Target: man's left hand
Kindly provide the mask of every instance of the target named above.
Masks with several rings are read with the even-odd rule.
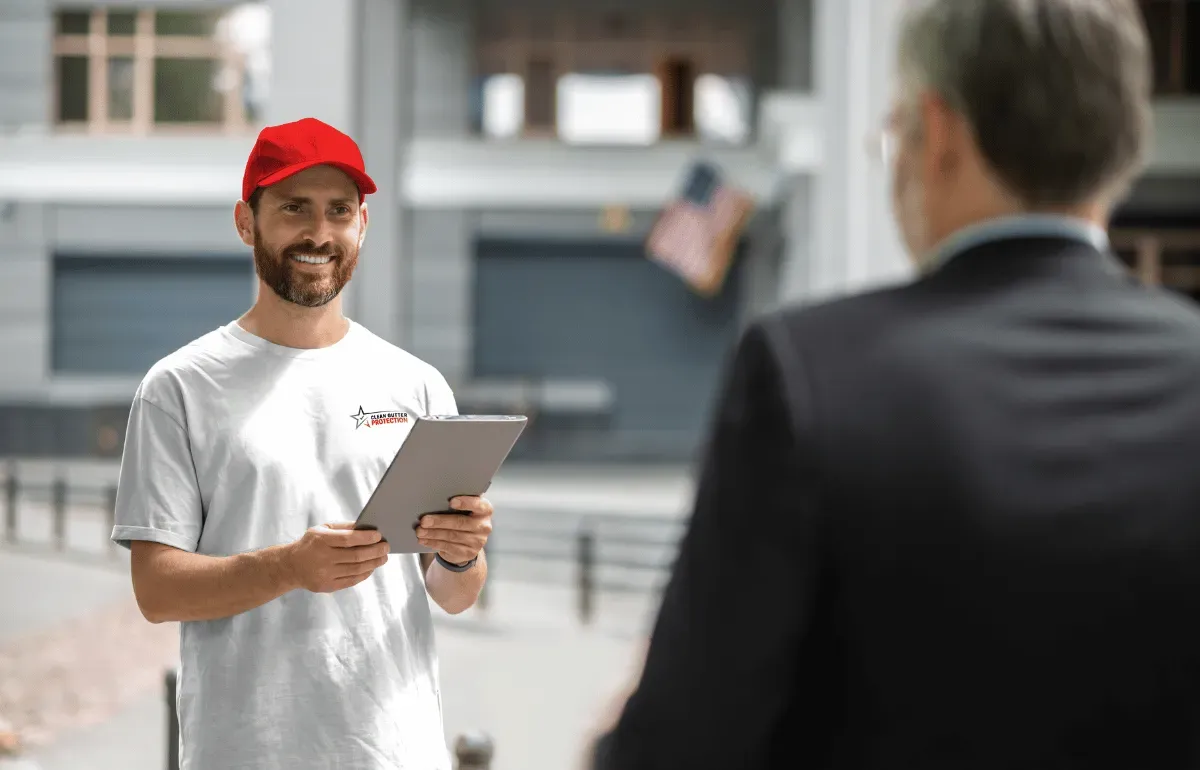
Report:
[[[466,563],[477,557],[485,545],[492,530],[493,505],[485,498],[477,496],[461,496],[451,499],[450,508],[463,513],[439,514],[427,514],[421,517],[416,533],[418,540],[423,546],[434,549],[446,561],[456,565]]]

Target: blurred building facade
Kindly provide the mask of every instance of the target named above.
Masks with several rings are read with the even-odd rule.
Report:
[[[530,459],[688,461],[705,429],[721,366],[742,322],[779,302],[821,297],[903,277],[907,269],[889,214],[886,169],[872,162],[865,145],[888,107],[896,4],[893,0],[271,0],[260,2],[3,0],[0,11],[0,438],[0,454],[115,454],[135,383],[158,357],[240,314],[253,300],[252,261],[231,226],[245,158],[260,126],[314,115],[356,136],[381,190],[370,199],[371,224],[358,275],[347,293],[347,312],[373,331],[438,366],[455,386],[463,410],[520,410],[536,417],[520,451]],[[1146,0],[1159,89],[1154,157],[1113,227],[1122,254],[1143,277],[1191,292],[1200,285],[1200,2]],[[705,300],[644,256],[643,239],[692,161],[707,160],[755,198],[757,208],[723,292]]]

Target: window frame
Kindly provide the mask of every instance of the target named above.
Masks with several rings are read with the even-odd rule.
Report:
[[[88,34],[70,34],[57,32],[58,14],[71,10],[65,8],[56,10],[52,52],[54,72],[58,73],[59,61],[64,56],[86,57],[88,65],[88,116],[86,121],[61,121],[61,85],[56,75],[53,85],[50,122],[58,132],[69,133],[118,135],[177,134],[243,134],[251,132],[255,126],[247,119],[243,104],[246,61],[236,49],[211,36],[181,35],[158,35],[155,31],[156,9],[139,7],[135,11],[135,27],[132,35],[108,34],[108,7],[90,9]],[[159,123],[154,121],[154,70],[156,58],[211,59],[235,74],[233,85],[223,95],[221,120],[212,122],[202,121]],[[132,58],[133,62],[132,118],[128,120],[109,119],[109,96],[108,67],[110,57]]]

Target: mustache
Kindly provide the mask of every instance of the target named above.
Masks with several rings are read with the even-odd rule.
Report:
[[[296,244],[287,247],[283,249],[282,254],[285,257],[290,257],[297,254],[302,254],[321,257],[329,257],[336,258],[341,256],[342,250],[336,247],[331,247],[319,248],[311,242]]]

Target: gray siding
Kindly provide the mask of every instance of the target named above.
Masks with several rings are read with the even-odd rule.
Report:
[[[86,205],[63,205],[54,207],[51,219],[50,239],[54,250],[91,253],[115,253],[126,255],[150,254],[156,256],[183,254],[191,257],[208,254],[225,256],[244,252],[247,261],[251,260],[250,249],[243,244],[235,231],[232,200],[228,206],[191,207],[187,208]]]
[[[470,98],[474,66],[474,43],[472,17],[468,3],[463,0],[420,0],[412,5],[410,28],[413,69],[413,131],[416,136],[431,135],[442,137],[466,134],[469,128]]]
[[[422,211],[411,217],[412,259],[408,293],[411,303],[409,350],[438,368],[452,383],[464,381],[469,373],[472,309],[471,288],[473,280],[472,230],[469,215],[460,211]]]
[[[356,276],[346,293],[346,311],[379,336],[395,344],[404,344],[407,297],[402,278],[409,256],[404,228],[406,219],[398,189],[398,177],[409,126],[411,73],[408,63],[408,0],[362,0],[357,21],[359,28],[358,68],[362,98],[358,99],[359,120],[357,136],[368,169],[372,169],[380,189],[369,200],[370,224]]]
[[[414,210],[405,215],[409,261],[401,290],[409,304],[403,338],[407,349],[439,368],[452,383],[464,382],[468,374],[471,317],[470,288],[473,267],[471,244],[473,236],[471,217],[465,210]],[[468,133],[472,70],[474,66],[472,13],[466,0],[415,0],[410,7],[409,35],[412,97],[411,131],[413,135],[462,136]]]
[[[0,128],[8,128],[45,125],[51,117],[52,92],[54,75],[52,57],[52,16],[46,0],[4,0],[0,5],[0,95]]]
[[[744,236],[745,247],[741,255],[743,260],[740,305],[740,319],[744,324],[757,316],[776,307],[781,299],[780,284],[784,255],[787,248],[781,209],[768,209],[759,211],[752,220]]]
[[[356,15],[361,4],[359,0],[267,0],[271,11],[271,83],[265,118],[266,124],[277,124],[311,116],[322,120],[353,134],[355,129],[359,40],[356,25]]]
[[[781,263],[779,270],[779,293],[781,298],[793,300],[803,297],[813,281],[818,265],[814,253],[816,241],[813,225],[814,204],[813,199],[815,181],[806,177],[799,177],[788,180],[783,201],[780,207],[780,226],[783,236]]]
[[[0,335],[0,392],[7,390],[26,390],[38,386],[44,381],[47,365],[50,279],[46,248],[45,207],[31,204],[0,206],[0,262],[5,278],[0,284]]]
[[[778,62],[777,73],[779,87],[787,90],[809,92],[813,91],[813,3],[820,0],[779,0],[776,11],[776,24],[773,31],[777,38],[773,42],[778,52],[777,58]]]

